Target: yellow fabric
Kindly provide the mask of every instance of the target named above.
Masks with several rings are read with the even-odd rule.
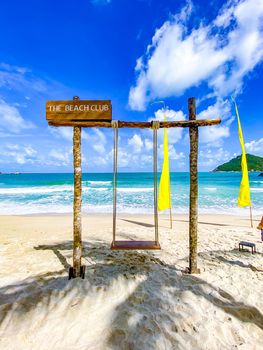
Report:
[[[241,207],[251,206],[250,191],[250,187],[249,180],[247,163],[246,154],[243,136],[241,124],[239,115],[238,108],[235,102],[235,107],[238,123],[238,131],[240,143],[242,151],[241,161],[242,177],[240,185],[240,188],[238,200],[238,206]]]
[[[159,186],[158,207],[159,211],[165,210],[171,208],[171,204],[170,185],[170,181],[169,160],[168,139],[167,129],[165,127],[164,130],[164,139],[163,146],[164,156],[162,170]],[[166,121],[166,117],[164,115],[164,121]]]

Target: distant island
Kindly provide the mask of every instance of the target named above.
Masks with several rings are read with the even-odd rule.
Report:
[[[22,173],[18,172],[0,172],[0,175],[19,175]]]
[[[237,171],[237,172],[241,171],[241,155],[238,156],[223,164],[214,169],[213,172],[220,172],[220,171],[224,172]],[[256,171],[263,172],[263,158],[255,155],[247,154],[247,158],[248,168],[249,171]]]

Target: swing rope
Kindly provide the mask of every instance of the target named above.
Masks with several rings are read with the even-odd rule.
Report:
[[[155,237],[155,244],[159,243],[159,239],[158,220],[158,192],[157,185],[158,187],[157,170],[158,159],[157,161],[158,154],[158,151],[157,132],[160,126],[160,125],[159,121],[152,121],[153,137],[153,164],[154,184],[154,217]]]
[[[113,244],[115,244],[116,238],[116,218],[117,212],[116,208],[117,204],[117,171],[118,151],[118,120],[112,120],[111,124],[114,131],[114,140],[113,159],[114,168],[113,183]]]
[[[158,205],[157,172],[157,153],[158,149],[157,134],[160,125],[159,121],[152,121],[153,137],[153,163],[154,185],[154,216],[155,238],[155,245],[159,247],[155,247],[154,249],[160,249],[159,241],[158,220]],[[119,129],[118,120],[112,120],[111,125],[114,131],[113,159],[113,238],[112,247],[115,248],[116,238],[116,229],[117,207],[117,178],[118,170],[117,172],[118,156],[118,139],[119,135],[118,130]],[[141,249],[153,249],[151,246],[147,248],[138,248]]]

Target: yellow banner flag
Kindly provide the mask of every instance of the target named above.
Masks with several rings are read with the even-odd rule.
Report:
[[[238,108],[235,101],[234,100],[236,115],[237,115],[238,125],[238,131],[240,143],[242,151],[241,161],[242,177],[240,185],[240,188],[238,200],[238,206],[241,207],[251,206],[250,191],[250,187],[249,180],[247,163],[246,154],[243,135],[240,119],[239,115]]]
[[[163,148],[164,156],[162,170],[159,187],[158,206],[159,211],[165,210],[171,208],[171,202],[170,185],[170,181],[169,160],[168,138],[167,130],[168,129],[164,128],[164,135]],[[164,121],[166,121],[166,117],[164,115]]]

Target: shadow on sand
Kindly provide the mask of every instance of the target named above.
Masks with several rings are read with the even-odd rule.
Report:
[[[224,227],[227,226],[233,226],[232,224],[228,224],[218,223],[208,222],[198,221],[198,224],[208,225]],[[176,222],[182,222],[189,223],[189,220],[176,219],[172,221],[174,222],[172,223],[176,224]],[[168,221],[168,219],[161,219],[164,220]]]
[[[137,225],[149,228],[153,228],[155,226],[152,224],[146,223],[132,220],[126,219],[120,219],[123,221],[131,223]]]
[[[222,263],[226,264],[230,266],[239,266],[239,267],[251,269],[251,270],[255,272],[257,271],[262,273],[263,269],[255,267],[250,263],[251,259],[251,258],[257,260],[258,263],[258,258],[259,256],[263,256],[263,253],[259,252],[257,252],[252,255],[251,250],[247,250],[239,251],[239,249],[235,248],[233,249],[228,251],[220,250],[215,250],[211,252],[207,253],[202,252],[198,254],[199,256],[200,257],[206,261],[212,261],[217,263]],[[243,261],[239,260],[242,259]]]
[[[47,313],[52,312],[50,304],[51,296],[58,304],[62,297],[68,297],[68,308],[73,307],[77,292],[79,298],[85,298],[96,286],[106,292],[120,277],[127,279],[127,283],[140,277],[137,287],[133,290],[125,300],[118,305],[112,317],[107,342],[109,348],[124,349],[158,349],[158,340],[162,341],[162,348],[174,348],[178,345],[182,345],[184,334],[190,334],[198,331],[198,327],[191,321],[191,317],[184,318],[185,313],[181,311],[187,308],[191,315],[191,308],[185,301],[185,293],[192,293],[196,302],[204,300],[219,309],[243,322],[251,323],[263,330],[263,316],[257,308],[237,301],[229,293],[206,282],[196,275],[186,275],[174,266],[167,264],[155,256],[154,252],[136,251],[110,251],[108,245],[102,241],[91,243],[84,242],[84,252],[83,261],[87,266],[85,280],[75,279],[68,282],[67,275],[69,265],[67,261],[71,254],[72,241],[65,241],[58,244],[36,246],[35,250],[51,250],[59,260],[62,266],[60,270],[34,276],[26,279],[20,283],[5,286],[0,289],[0,327],[7,324],[7,318],[25,318],[29,312],[38,307],[45,308]],[[35,302],[31,300],[32,295],[36,295]],[[221,259],[222,263],[229,264],[227,260]],[[76,287],[75,293],[71,292]],[[79,320],[81,324],[81,315]]]

